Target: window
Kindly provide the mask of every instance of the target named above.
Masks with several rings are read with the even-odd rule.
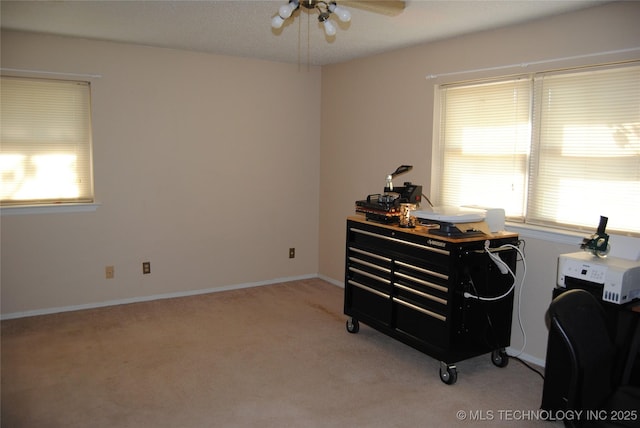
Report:
[[[71,203],[90,203],[94,201],[93,190],[91,149],[91,115],[90,84],[85,82],[1,76],[1,101],[0,198],[3,206]]]
[[[539,225],[578,230],[593,230],[602,215],[609,218],[607,230],[633,234],[640,234],[640,65],[634,64],[535,74],[493,81],[446,85],[439,88],[439,140],[434,149],[434,199],[438,205],[453,206],[478,205],[504,208],[509,220]]]

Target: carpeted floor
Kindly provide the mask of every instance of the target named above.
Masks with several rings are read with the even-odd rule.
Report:
[[[536,420],[542,392],[543,379],[513,359],[506,368],[495,368],[488,355],[458,362],[458,382],[450,387],[441,382],[438,374],[439,362],[362,324],[359,334],[346,333],[342,289],[318,279],[313,279],[247,289],[12,320],[2,321],[1,425],[6,428],[105,427],[350,427],[465,427],[469,426],[560,427],[562,423]]]

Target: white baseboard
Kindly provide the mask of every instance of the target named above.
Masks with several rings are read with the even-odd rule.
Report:
[[[318,274],[309,274],[300,276],[279,278],[269,280],[231,285],[219,287],[180,292],[169,293],[121,299],[78,305],[50,308],[5,314],[0,315],[0,320],[4,320],[51,314],[89,309],[141,302],[203,294],[234,290],[262,286],[299,280],[318,278]]]
[[[339,288],[344,288],[344,282],[338,281],[332,278],[322,275],[318,274],[320,275],[316,276],[320,279],[324,280],[324,281],[336,286],[341,287]]]
[[[545,360],[535,357],[525,353],[518,354],[519,350],[509,347],[506,349],[507,354],[511,356],[517,355],[517,359],[518,358],[524,361],[535,365],[544,368],[545,366]]]

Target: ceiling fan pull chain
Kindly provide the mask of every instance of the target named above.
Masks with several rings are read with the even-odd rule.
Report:
[[[309,71],[310,67],[310,14],[307,14],[307,72]]]

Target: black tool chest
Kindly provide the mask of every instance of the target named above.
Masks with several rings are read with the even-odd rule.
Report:
[[[346,323],[348,332],[357,333],[361,322],[441,361],[440,376],[443,383],[452,384],[457,380],[456,362],[490,352],[495,365],[502,367],[508,362],[505,349],[510,343],[513,302],[513,291],[503,298],[495,301],[482,301],[463,296],[465,292],[478,296],[499,296],[509,291],[515,281],[511,275],[503,274],[485,252],[485,240],[490,240],[489,248],[499,253],[502,260],[515,272],[517,252],[512,248],[497,248],[505,244],[517,245],[517,234],[503,233],[496,235],[465,238],[451,238],[430,234],[428,229],[420,226],[410,229],[370,222],[361,217],[350,217],[347,221],[344,313],[351,317]]]

